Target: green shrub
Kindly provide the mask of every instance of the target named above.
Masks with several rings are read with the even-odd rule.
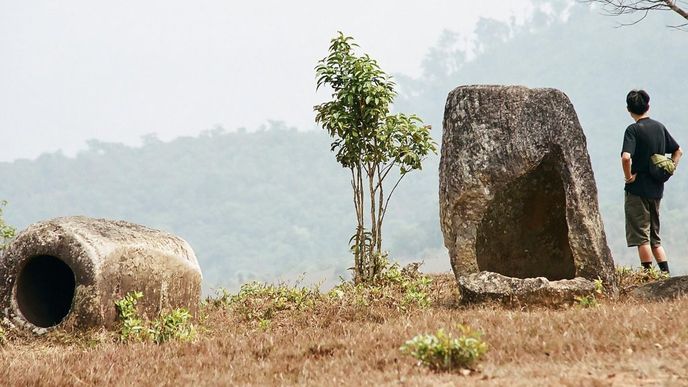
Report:
[[[126,294],[124,298],[114,302],[118,311],[118,316],[121,323],[120,332],[120,341],[125,341],[134,340],[139,341],[145,339],[146,330],[144,324],[144,322],[139,315],[136,306],[138,302],[143,296],[143,292],[134,291]]]
[[[461,333],[460,336],[456,337],[446,333],[441,329],[434,334],[429,334],[419,335],[406,342],[400,349],[404,353],[409,354],[418,360],[420,364],[428,367],[434,370],[445,371],[455,370],[469,367],[481,358],[487,351],[487,345],[482,339],[481,333],[463,325],[457,325]]]
[[[375,305],[404,311],[410,308],[426,308],[431,305],[430,288],[433,279],[418,272],[419,264],[414,264],[401,268],[397,263],[389,264],[385,259],[384,268],[372,281],[357,284],[353,281],[344,281],[326,293],[322,293],[318,287],[303,287],[284,284],[269,284],[257,282],[245,283],[235,295],[223,289],[217,291],[216,296],[207,298],[203,303],[204,307],[226,308],[231,313],[244,320],[255,322],[261,330],[267,330],[276,316],[284,312],[311,310],[317,306],[325,305],[365,309]]]
[[[326,296],[332,300],[361,307],[367,307],[373,303],[385,305],[402,310],[406,310],[413,306],[423,308],[429,307],[431,303],[430,290],[431,278],[420,274],[418,270],[420,263],[413,263],[403,268],[399,267],[398,263],[391,264],[385,261],[383,270],[377,275],[373,281],[363,284],[356,284],[350,281],[344,282],[332,289]]]
[[[654,267],[649,269],[617,266],[616,271],[619,286],[622,291],[629,291],[636,287],[647,283],[669,278],[669,274],[665,273]]]
[[[276,313],[284,311],[296,311],[305,310],[314,307],[323,297],[318,288],[297,287],[297,286],[292,287],[285,284],[281,284],[275,285],[256,282],[251,282],[241,286],[239,292],[224,301],[217,301],[221,304],[224,302],[233,311],[242,316],[245,320],[263,321],[271,320]]]
[[[216,295],[215,297],[209,296],[206,299],[201,305],[205,307],[208,306],[212,306],[217,308],[229,306],[232,300],[232,296],[229,290],[224,288],[220,288],[215,291]]]
[[[5,223],[3,217],[3,210],[7,203],[6,201],[2,200],[0,203],[0,251],[4,250],[4,249],[9,241],[11,239],[15,236],[16,230],[12,227],[6,224]]]
[[[591,308],[599,306],[598,296],[602,296],[604,293],[604,285],[602,280],[599,278],[594,281],[594,289],[593,293],[588,295],[582,296],[578,296],[574,298],[578,306],[582,308]]]
[[[195,326],[191,323],[191,314],[185,308],[177,308],[167,314],[161,316],[152,322],[151,326],[148,330],[148,334],[153,341],[158,344],[171,340],[192,341],[196,334]]]
[[[267,319],[260,319],[258,322],[258,324],[259,328],[263,331],[267,331],[269,329],[271,324],[271,320]]]
[[[142,341],[151,340],[158,344],[174,339],[174,340],[189,341],[195,337],[196,333],[195,327],[191,322],[192,317],[188,310],[181,308],[175,309],[169,313],[160,315],[158,318],[151,322],[140,317],[137,308],[138,301],[144,297],[142,292],[134,291],[126,294],[124,298],[115,302],[118,312],[118,316],[121,324],[120,331],[119,340],[123,342],[132,341]]]
[[[426,308],[430,306],[429,290],[432,280],[426,276],[421,276],[402,283],[402,286],[404,294],[402,305],[405,308],[410,305],[415,305],[421,308]]]
[[[592,295],[580,296],[575,297],[576,304],[581,308],[591,308],[599,306],[599,303],[597,299],[594,294],[590,294]]]

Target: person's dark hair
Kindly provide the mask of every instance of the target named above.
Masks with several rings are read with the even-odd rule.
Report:
[[[641,115],[647,112],[649,109],[650,96],[643,90],[633,90],[628,93],[626,98],[627,106],[628,111],[637,115]]]

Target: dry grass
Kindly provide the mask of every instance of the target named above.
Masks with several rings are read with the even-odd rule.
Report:
[[[430,290],[432,305],[426,308],[415,306],[400,307],[395,294],[377,295],[379,302],[349,302],[318,296],[301,308],[282,308],[269,314],[270,319],[248,318],[245,309],[226,306],[228,299],[206,306],[198,339],[193,343],[172,342],[160,345],[150,343],[118,344],[110,332],[93,332],[79,337],[57,332],[34,341],[15,337],[2,347],[0,355],[0,379],[3,385],[306,385],[320,386],[341,385],[507,385],[511,386],[558,385],[622,386],[631,385],[688,385],[688,298],[662,303],[643,303],[627,300],[603,300],[598,308],[510,310],[495,306],[457,307],[454,278],[447,275],[435,277]],[[400,354],[399,347],[416,334],[433,332],[440,328],[452,329],[459,322],[483,331],[489,346],[487,357],[474,372],[436,373],[417,366],[413,358]],[[266,305],[254,305],[257,311]]]

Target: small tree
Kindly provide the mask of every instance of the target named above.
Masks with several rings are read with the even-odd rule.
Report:
[[[0,200],[0,252],[5,249],[6,245],[9,240],[14,237],[15,233],[15,229],[4,222],[3,215],[4,207],[6,206],[7,202],[3,200]]]
[[[315,121],[326,129],[334,140],[331,146],[338,162],[350,171],[357,225],[356,231],[350,240],[351,248],[354,258],[354,281],[361,282],[371,280],[382,270],[384,263],[382,248],[382,227],[391,197],[401,181],[409,171],[423,168],[421,163],[428,154],[435,153],[437,146],[430,134],[430,126],[424,126],[422,120],[415,115],[389,114],[395,95],[393,79],[382,71],[376,61],[366,54],[361,56],[355,55],[353,38],[345,36],[340,32],[331,42],[328,56],[321,60],[316,67],[317,87],[328,86],[333,90],[331,101],[315,106],[316,116]],[[390,190],[383,184],[390,175],[395,178]],[[366,221],[366,207],[368,207],[369,228]]]
[[[652,11],[670,11],[676,13],[688,21],[688,1],[682,0],[583,0],[588,3],[592,3],[601,4],[603,8],[609,15],[616,16],[639,13],[640,17],[630,24],[635,24],[643,20]],[[688,22],[672,26],[680,29],[688,26]]]

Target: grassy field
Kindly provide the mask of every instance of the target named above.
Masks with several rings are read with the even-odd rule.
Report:
[[[197,336],[192,342],[172,341],[161,344],[149,342],[119,342],[119,332],[98,331],[79,334],[57,331],[37,339],[26,338],[9,331],[0,354],[0,380],[2,385],[296,385],[328,386],[341,385],[405,385],[412,386],[479,385],[531,386],[535,385],[606,386],[648,385],[688,385],[688,298],[659,303],[642,303],[622,297],[617,300],[600,300],[599,306],[584,308],[576,305],[561,309],[506,309],[497,305],[468,307],[458,305],[455,281],[451,275],[439,275],[427,280],[396,280],[371,288],[356,288],[348,284],[328,293],[294,287],[273,287],[255,284],[246,286],[240,294],[221,294],[205,302],[202,314],[196,321]],[[399,349],[405,341],[420,333],[431,333],[440,328],[453,332],[460,322],[481,331],[489,349],[485,357],[472,368],[450,372],[436,372],[418,365],[416,360]]]

